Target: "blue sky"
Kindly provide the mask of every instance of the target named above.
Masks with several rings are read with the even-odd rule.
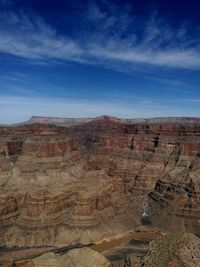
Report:
[[[93,1],[79,0],[69,1],[65,0],[49,1],[29,0],[0,0],[0,123],[11,123],[27,120],[30,116],[91,117],[106,114],[126,118],[143,117],[174,116],[200,116],[200,18],[199,13],[200,5],[199,1],[180,1],[140,0],[121,0],[111,1],[105,0]]]

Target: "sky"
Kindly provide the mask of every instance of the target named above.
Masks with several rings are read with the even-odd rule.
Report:
[[[50,0],[46,1],[36,0],[0,0],[0,123],[14,123],[27,120],[32,116],[71,117],[95,117],[105,114],[125,118],[172,116],[200,116],[200,18],[199,14],[200,4],[198,0],[184,0],[180,1],[164,0],[69,0]]]

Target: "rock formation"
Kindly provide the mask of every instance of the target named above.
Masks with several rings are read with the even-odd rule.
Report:
[[[200,234],[200,186],[199,182],[200,170],[200,124],[198,118],[167,122],[136,123],[105,116],[92,120],[80,121],[80,123],[66,126],[51,125],[46,123],[20,125],[0,128],[0,236],[0,245],[9,247],[16,246],[61,246],[77,242],[86,243],[95,242],[104,238],[128,231],[141,224],[142,216],[146,214],[153,225],[172,231],[188,231]]]
[[[14,260],[10,259],[9,261],[3,263],[2,267],[66,267],[117,267],[184,267],[200,267],[200,238],[192,234],[184,233],[186,234],[173,234],[165,235],[151,242],[145,250],[146,255],[141,256],[142,246],[141,248],[138,242],[139,250],[134,249],[134,243],[132,248],[127,249],[128,254],[124,257],[122,257],[124,247],[118,246],[119,253],[119,257],[113,261],[106,256],[105,257],[92,249],[87,247],[76,249],[72,249],[67,252],[63,252],[62,251],[44,253],[40,256],[29,258],[30,259]]]
[[[17,267],[90,267],[88,266],[95,267],[111,267],[111,264],[100,254],[88,248],[83,248],[81,249],[74,249],[63,255],[50,252],[42,255],[31,260],[26,261],[16,262],[15,265]]]
[[[184,266],[191,267],[200,267],[200,238],[192,234],[177,234],[175,235],[170,235],[163,237],[151,242],[150,245],[149,254],[145,258],[143,266],[146,267],[160,267],[164,266],[171,267],[180,267]]]

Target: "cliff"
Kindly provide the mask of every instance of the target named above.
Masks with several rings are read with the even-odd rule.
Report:
[[[65,127],[47,123],[28,124],[11,127],[0,127],[0,223],[1,227],[0,236],[0,244],[6,246],[17,246],[64,245],[76,242],[88,243],[97,241],[116,234],[125,232],[142,224],[144,215],[148,217],[148,221],[157,227],[176,232],[180,230],[200,234],[200,185],[199,181],[200,169],[200,124],[197,118],[176,120],[170,123],[165,121],[161,122],[137,123],[106,116]]]

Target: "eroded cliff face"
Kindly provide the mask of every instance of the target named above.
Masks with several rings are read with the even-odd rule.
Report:
[[[60,246],[77,242],[88,243],[97,241],[107,237],[122,233],[140,225],[142,217],[148,215],[148,218],[153,225],[172,231],[189,231],[200,235],[200,124],[184,124],[166,123],[136,124],[126,123],[117,119],[106,117],[102,117],[82,124],[66,127],[44,124],[23,125],[16,127],[0,127],[0,244],[7,246],[37,246],[41,245]]]

